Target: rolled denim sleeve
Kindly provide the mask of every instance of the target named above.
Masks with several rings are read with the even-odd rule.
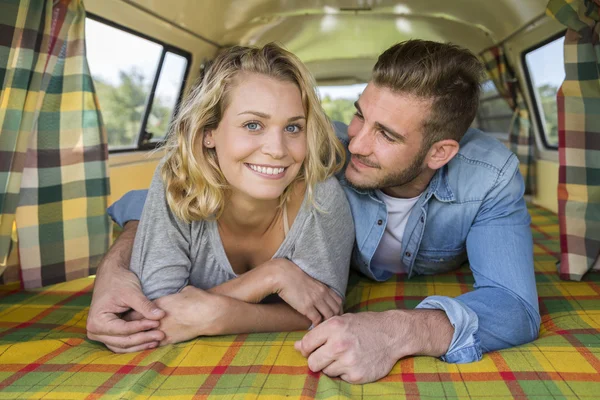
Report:
[[[112,220],[120,226],[123,227],[126,222],[134,220],[140,220],[147,196],[149,190],[134,190],[127,193],[117,201],[110,206],[107,211]]]
[[[454,328],[454,333],[447,353],[440,358],[444,361],[452,363],[467,363],[477,361],[482,358],[482,350],[478,334],[478,315],[469,307],[459,300],[453,298],[442,296],[430,296],[418,305],[416,309],[437,309],[444,310],[451,324]]]
[[[425,299],[417,308],[441,309],[445,311],[455,330],[448,352],[441,358],[447,362],[460,363],[481,360],[482,353],[512,347],[529,342],[537,338],[541,321],[534,273],[533,244],[530,226],[530,217],[523,197],[524,186],[516,157],[512,155],[501,172],[497,183],[485,198],[467,237],[467,251],[475,282],[473,291],[462,295],[454,299],[441,296],[432,296]]]

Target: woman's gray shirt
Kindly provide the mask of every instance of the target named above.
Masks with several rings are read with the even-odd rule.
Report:
[[[166,200],[164,186],[160,173],[161,163],[155,172],[135,238],[130,268],[139,277],[144,293],[150,300],[178,292],[186,286],[191,285],[206,290],[237,277],[226,256],[215,220],[203,220],[186,223],[178,219],[171,211]],[[351,211],[343,190],[334,177],[316,185],[314,195],[319,211],[305,198],[288,234],[272,258],[286,258],[294,263],[310,276],[332,288],[343,298],[346,290],[350,260],[355,234]]]

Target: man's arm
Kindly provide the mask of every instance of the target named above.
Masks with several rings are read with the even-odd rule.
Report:
[[[484,352],[515,346],[535,339],[538,335],[540,321],[533,265],[533,254],[529,215],[523,197],[524,185],[518,170],[517,158],[511,155],[498,183],[486,198],[467,238],[467,249],[475,280],[475,290],[455,298],[432,296],[424,300],[416,310],[395,310],[382,313],[362,313],[333,318],[307,334],[295,347],[307,358],[311,369],[355,383],[369,382],[384,377],[400,358],[411,355],[441,356],[448,362],[469,362],[479,360]],[[375,351],[382,346],[385,351]]]
[[[331,377],[339,377],[350,383],[366,383],[375,381],[386,376],[399,359],[412,355],[424,355],[438,357],[446,353],[454,331],[444,312],[439,310],[391,310],[383,312],[365,312],[354,314],[345,314],[326,321],[305,335],[301,341],[296,342],[295,347],[303,356],[308,358],[308,366],[313,372],[321,371]]]
[[[486,352],[512,347],[529,342],[537,338],[541,320],[539,312],[533,260],[533,244],[530,225],[530,217],[523,197],[524,186],[516,157],[512,155],[501,172],[498,183],[486,197],[467,237],[467,250],[470,265],[475,281],[475,290],[453,299],[441,296],[432,296],[423,301],[417,308],[444,309],[456,330],[449,351],[442,358],[449,362],[469,362],[478,360]]]
[[[107,211],[112,220],[122,228],[130,221],[140,221],[143,210],[148,194],[148,190],[135,190],[133,191],[129,191],[109,207]]]
[[[166,315],[143,295],[137,276],[129,271],[131,256],[138,225],[147,195],[147,189],[129,192],[108,208],[108,213],[112,219],[124,229],[102,260],[98,267],[87,323],[88,338],[104,343],[110,349],[115,352],[133,352],[155,347],[164,339],[164,334],[156,329],[159,324],[158,320]],[[140,316],[137,321],[127,322],[121,318],[122,314],[134,309]]]
[[[164,338],[164,334],[155,328],[159,327],[159,320],[164,316],[164,312],[158,308],[142,294],[138,278],[129,269],[129,263],[138,223],[133,221],[126,224],[124,230],[100,263],[95,280],[93,294],[87,321],[87,333],[89,339],[102,342],[111,350],[117,352],[133,352],[156,347]],[[120,315],[132,309],[144,316],[140,320],[127,322],[121,319]]]

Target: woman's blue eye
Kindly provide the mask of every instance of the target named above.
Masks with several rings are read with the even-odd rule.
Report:
[[[249,123],[245,126],[250,130],[258,130],[260,127],[258,123]]]
[[[284,129],[288,132],[292,133],[296,133],[300,132],[300,127],[297,125],[289,125]]]

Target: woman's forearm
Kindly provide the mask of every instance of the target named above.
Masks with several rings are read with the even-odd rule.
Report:
[[[322,320],[341,314],[342,308],[342,299],[332,289],[310,276],[288,259],[279,258],[271,260],[252,270],[245,273],[234,279],[208,290],[209,293],[225,296],[250,303],[257,303],[269,295],[275,293],[292,308],[302,315],[306,316],[316,327]]]
[[[269,295],[276,292],[276,276],[277,272],[275,263],[280,262],[291,262],[287,260],[271,260],[241,275],[234,279],[230,280],[208,290],[209,293],[222,295],[246,302],[253,303],[258,303]]]
[[[159,307],[166,312],[166,316],[161,320],[159,329],[164,332],[165,338],[160,344],[176,343],[197,337],[258,332],[269,332],[303,330],[309,327],[310,321],[285,303],[271,304],[253,304],[223,295],[213,294],[191,286],[187,286],[181,292],[159,298],[156,302]]]
[[[253,304],[235,299],[229,298],[226,307],[225,318],[220,318],[214,327],[215,331],[211,335],[220,335],[261,332],[274,332],[304,330],[308,329],[311,324],[310,320],[295,310],[286,303],[264,304]]]

